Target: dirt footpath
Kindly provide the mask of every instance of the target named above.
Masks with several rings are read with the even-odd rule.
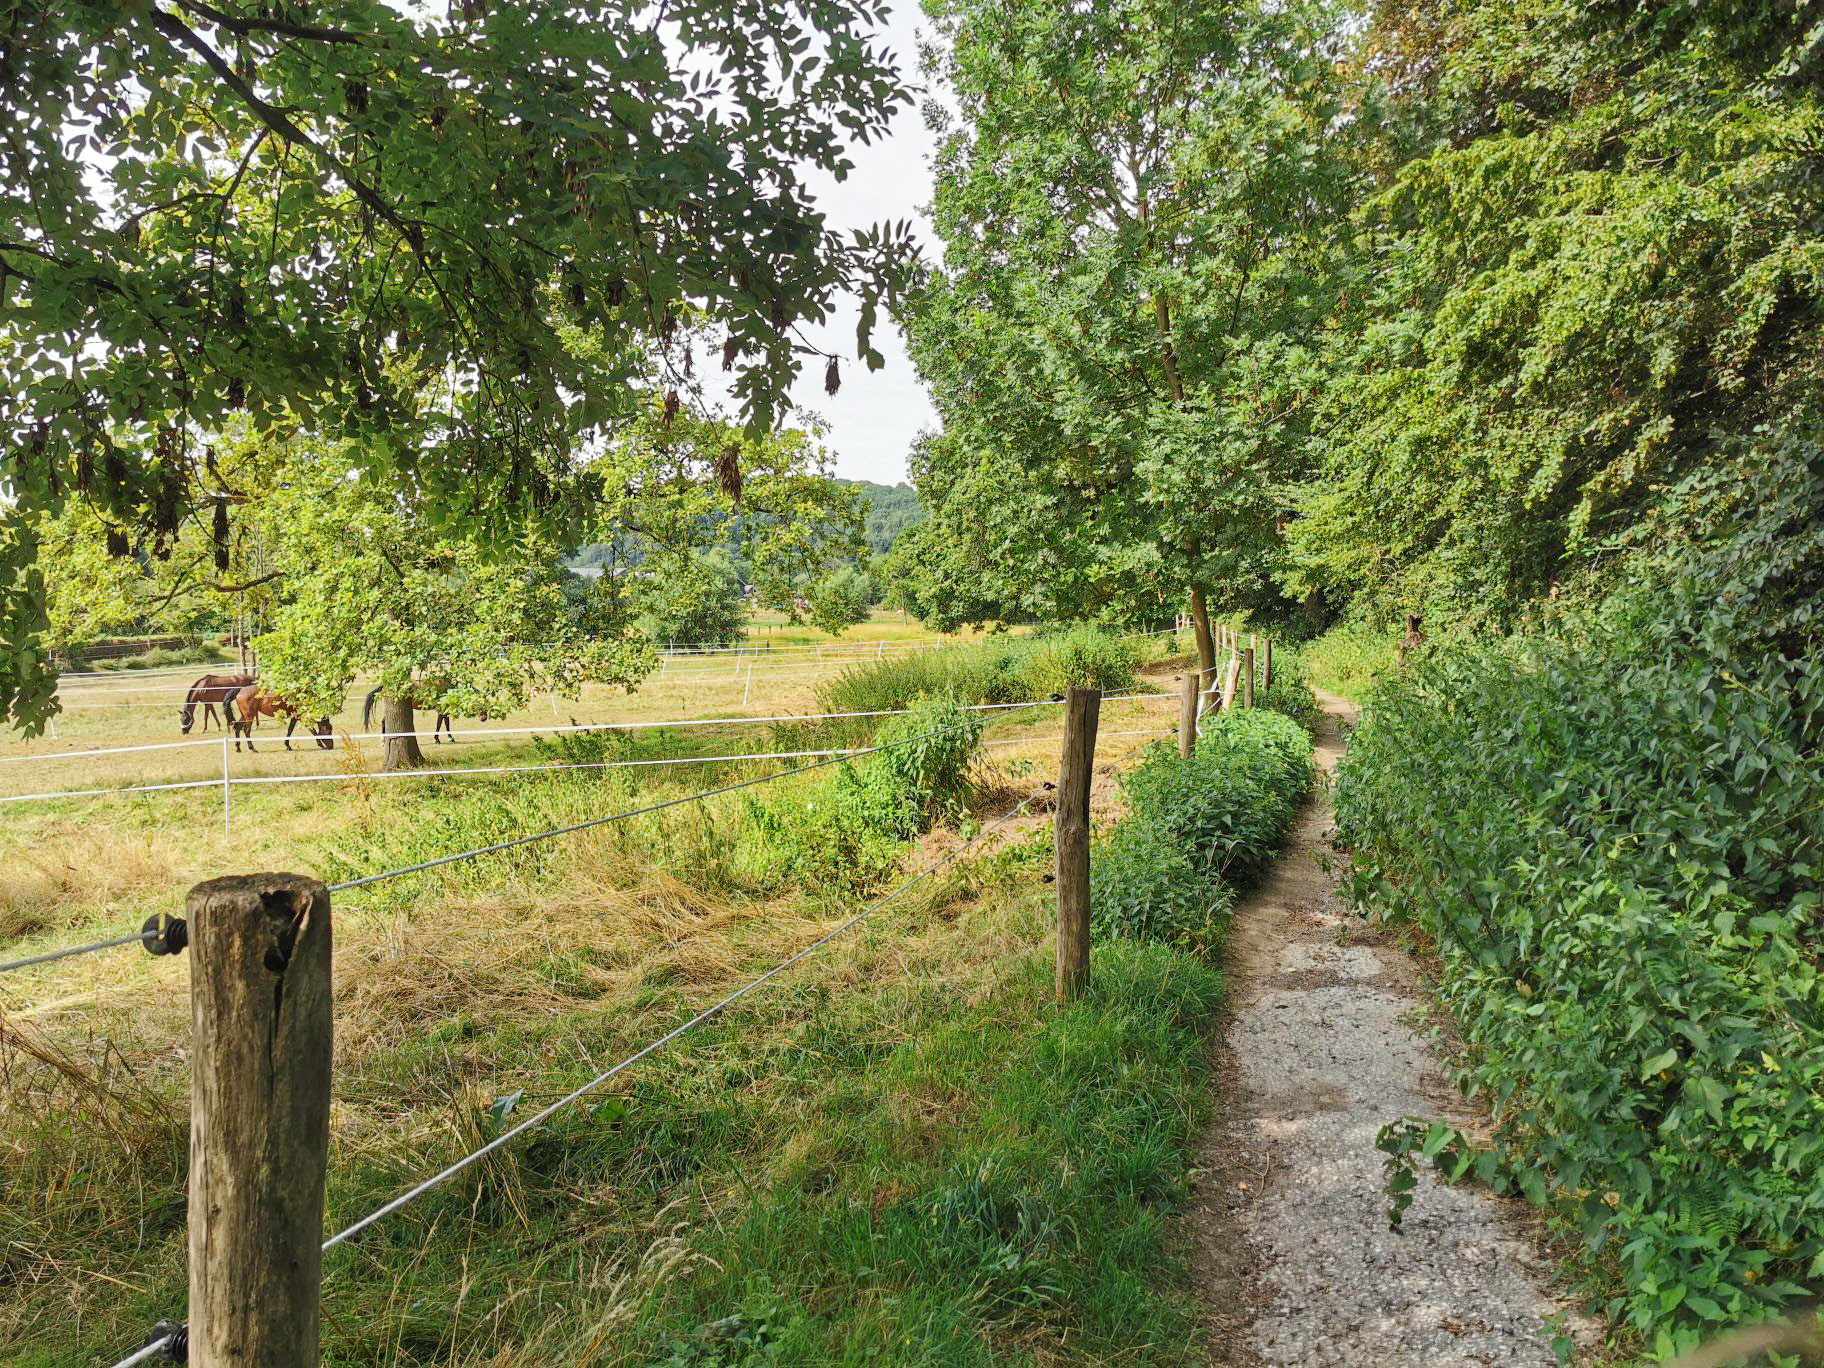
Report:
[[[1445,1188],[1425,1172],[1400,1234],[1389,1231],[1377,1129],[1405,1114],[1460,1115],[1460,1106],[1413,1017],[1420,1004],[1411,960],[1344,907],[1326,863],[1331,809],[1323,793],[1308,805],[1271,877],[1237,909],[1228,956],[1230,1018],[1219,1050],[1217,1118],[1201,1141],[1198,1184],[1190,1208],[1192,1251],[1214,1365],[1355,1368],[1555,1364],[1542,1321],[1561,1307],[1543,1290],[1547,1271],[1513,1206],[1474,1188]],[[1328,772],[1342,751],[1338,724],[1348,705],[1326,698],[1327,724],[1318,741],[1319,764]]]

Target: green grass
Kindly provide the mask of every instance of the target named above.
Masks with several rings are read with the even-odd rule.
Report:
[[[638,1070],[628,1088],[566,1113],[329,1257],[325,1286],[325,1363],[795,1363],[1184,1362],[1194,1331],[1164,1228],[1184,1192],[1205,1077],[1203,1041],[1220,988],[1212,968],[1162,947],[1113,942],[1097,950],[1090,995],[1066,1009],[1053,1006],[1042,839],[899,903],[802,972],[776,983]],[[528,958],[539,1011],[505,1006],[485,980],[431,999],[416,1030],[348,1042],[337,1072],[337,1098],[365,1118],[354,1134],[340,1124],[330,1166],[329,1225],[352,1219],[668,1025],[715,989],[676,964],[647,966],[610,1002],[601,968],[617,956],[585,945]],[[26,1182],[42,1197],[7,1218],[40,1249],[53,1234],[92,1276],[58,1296],[35,1290],[12,1311],[10,1365],[103,1361],[182,1306],[184,1110],[180,1077],[118,1084],[81,1104],[66,1094],[41,1128],[14,1132],[9,1208]],[[773,937],[734,929],[714,977],[744,977],[781,954]],[[13,1273],[49,1274],[13,1247]],[[390,967],[390,982],[420,975],[408,962]]]
[[[1398,636],[1395,632],[1375,630],[1358,623],[1344,623],[1332,628],[1314,640],[1297,648],[1297,656],[1303,665],[1310,683],[1317,688],[1358,703],[1365,700],[1378,681],[1392,672],[1398,664]]]
[[[1031,637],[1002,637],[914,652],[904,656],[855,665],[825,684],[819,693],[824,706],[832,712],[898,709],[922,697],[949,697],[968,704],[1019,702],[1050,697],[1075,684],[1115,691],[1133,686],[1142,657],[1136,645],[1107,631],[1085,624]]]
[[[331,1364],[1183,1361],[1194,1329],[1162,1232],[1186,1180],[1217,978],[1207,966],[1159,947],[1102,946],[1092,995],[1062,1012],[1050,1003],[1050,902],[1041,837],[931,881],[629,1077],[627,1087],[557,1118],[330,1258],[325,1285],[325,1360]],[[825,932],[860,905],[855,894],[773,869],[738,794],[344,895],[337,900],[337,1045],[328,1226],[338,1228]],[[121,951],[35,971],[7,984],[0,1067],[0,1362],[25,1366],[108,1363],[184,1306],[187,964]],[[344,785],[258,791],[237,808],[236,860],[353,874],[591,815],[698,784],[702,775],[639,771]],[[89,926],[137,925],[141,907],[181,886],[164,867],[172,807],[122,802],[80,808],[89,836],[109,842],[107,895],[78,898]],[[637,733],[552,740],[552,759],[723,744],[723,737]],[[1000,813],[1029,762],[997,749],[962,827]],[[826,800],[837,783],[830,769],[758,790],[785,811]],[[23,914],[58,917],[76,893],[46,886]]]

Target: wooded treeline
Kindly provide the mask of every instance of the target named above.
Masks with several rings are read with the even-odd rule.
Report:
[[[1817,463],[1824,145],[1818,77],[1824,54],[1815,4],[1586,5],[1563,0],[1375,5],[1369,13],[1316,3],[1183,6],[1151,0],[1096,5],[930,0],[941,37],[928,59],[946,99],[933,219],[943,247],[912,308],[913,351],[945,423],[916,450],[915,478],[933,519],[903,540],[890,576],[933,623],[1027,616],[1169,614],[1189,603],[1306,619],[1314,630],[1345,615],[1384,621],[1411,610],[1471,627],[1512,627],[1536,603],[1590,589],[1632,546],[1704,534],[1786,462]],[[1679,488],[1690,479],[1736,485],[1723,503]]]

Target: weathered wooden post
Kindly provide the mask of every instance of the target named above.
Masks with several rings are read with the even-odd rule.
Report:
[[[1273,650],[1271,636],[1263,639],[1263,648],[1264,654],[1262,670],[1262,690],[1270,690],[1273,682]]]
[[[1224,676],[1221,693],[1220,710],[1227,713],[1234,705],[1241,666],[1241,657],[1233,654],[1229,659]]]
[[[1181,757],[1190,758],[1195,745],[1201,696],[1201,673],[1193,670],[1186,673],[1183,684],[1179,725],[1179,748]]]
[[[322,882],[299,875],[272,873],[219,878],[194,886],[187,898],[193,1040],[189,1196],[189,1363],[195,1368],[316,1368],[319,1358],[319,1308],[332,1039],[330,897]]]
[[[1241,651],[1241,661],[1242,690],[1241,695],[1242,707],[1251,708],[1255,706],[1255,648],[1251,645]]]
[[[1062,753],[1055,822],[1057,913],[1056,991],[1059,1003],[1076,998],[1088,983],[1090,931],[1089,802],[1101,690],[1071,686],[1065,699]]]

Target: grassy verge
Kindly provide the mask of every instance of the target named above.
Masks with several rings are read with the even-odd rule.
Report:
[[[1092,995],[1062,1012],[1050,1005],[1048,851],[1042,835],[913,891],[803,966],[629,1076],[627,1088],[563,1115],[332,1256],[325,1285],[325,1361],[341,1364],[492,1363],[1182,1361],[1193,1329],[1158,1231],[1185,1181],[1216,974],[1163,947],[1103,946]],[[852,893],[780,872],[751,809],[735,795],[348,896],[337,903],[337,1052],[328,1224],[337,1228],[819,936],[856,907]],[[6,986],[0,1191],[0,1363],[38,1366],[110,1361],[184,1304],[185,965],[133,955],[66,962]],[[609,809],[656,782],[613,772],[418,789],[410,800],[352,778],[332,824],[310,833],[316,868],[362,870]],[[967,828],[1030,789],[1029,760],[1003,749],[979,765]],[[840,801],[839,783],[828,770],[763,789],[779,814]],[[242,841],[297,837],[249,803]],[[903,810],[876,804],[861,776],[860,815],[902,832]],[[156,822],[123,838],[156,849],[190,834]],[[908,868],[957,841],[943,830],[919,839]],[[930,787],[924,814],[947,810],[941,786]],[[1056,743],[1035,733],[1034,754],[1047,764]]]
[[[1353,702],[1363,702],[1378,682],[1395,670],[1398,656],[1398,635],[1391,631],[1376,631],[1357,623],[1344,623],[1332,628],[1314,640],[1297,647],[1297,654],[1312,685]]]

